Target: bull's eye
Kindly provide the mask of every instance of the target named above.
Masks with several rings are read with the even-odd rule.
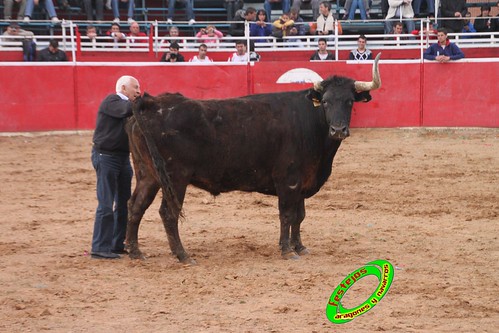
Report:
[[[322,100],[323,105],[326,106],[328,104],[326,100]]]

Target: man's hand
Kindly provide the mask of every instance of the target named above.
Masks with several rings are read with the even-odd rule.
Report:
[[[450,61],[450,57],[448,56],[443,55],[439,55],[434,59],[441,63],[444,63]]]

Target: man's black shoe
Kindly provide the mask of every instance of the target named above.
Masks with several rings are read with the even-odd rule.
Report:
[[[92,252],[91,254],[91,258],[96,259],[120,259],[121,257],[120,255],[115,253],[109,252]]]
[[[117,254],[128,254],[129,252],[127,250],[123,249],[121,250],[111,250],[112,253]]]

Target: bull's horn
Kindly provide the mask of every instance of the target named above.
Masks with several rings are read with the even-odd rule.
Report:
[[[322,84],[321,83],[323,82],[319,81],[316,81],[318,82],[314,82],[314,90],[320,92],[323,90]]]
[[[381,81],[378,70],[378,63],[381,53],[379,53],[376,57],[373,66],[373,81],[369,82],[361,81],[355,81],[355,89],[358,91],[368,91],[378,89],[381,85]]]

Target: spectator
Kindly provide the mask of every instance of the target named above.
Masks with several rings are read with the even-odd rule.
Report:
[[[235,17],[235,15],[237,11],[242,9],[244,5],[244,1],[242,0],[225,0],[225,6],[227,10],[227,21],[233,21]]]
[[[185,4],[185,11],[189,25],[192,25],[196,23],[193,10],[193,0],[182,0]],[[168,3],[168,11],[167,22],[168,24],[172,24],[175,12],[175,6],[176,0],[169,0]]]
[[[126,34],[121,32],[120,30],[120,26],[117,22],[113,22],[109,31],[107,31],[106,35],[112,38],[114,43],[113,48],[118,48],[119,46],[120,48],[119,43],[125,43],[126,41]]]
[[[426,14],[431,17],[434,17],[435,11],[435,0],[425,0],[426,6]],[[423,1],[424,0],[413,0],[412,5],[415,16],[419,16],[421,12],[421,5]]]
[[[491,7],[487,5],[481,7],[481,14],[476,18],[474,22],[474,26],[477,32],[493,32],[492,20],[491,15]],[[484,37],[490,37],[490,35],[488,36],[481,36]]]
[[[179,31],[178,27],[175,26],[171,26],[169,30],[169,36],[170,36],[172,40],[177,40],[175,39],[179,38]]]
[[[130,31],[129,36],[128,34],[127,38],[130,44],[147,43],[148,43],[148,39],[143,37],[147,37],[146,33],[140,31],[140,27],[138,23],[134,20],[130,25],[129,29]]]
[[[441,17],[443,18],[442,23],[442,27],[446,28],[448,32],[452,32],[457,33],[461,32],[464,24],[463,18],[467,12],[466,5],[466,0],[440,0],[440,9]],[[446,18],[457,18],[452,20],[444,19]]]
[[[423,57],[427,60],[435,60],[441,63],[449,62],[451,60],[456,60],[464,58],[465,56],[464,54],[456,44],[450,42],[447,37],[447,30],[444,28],[439,28],[437,35],[438,42],[430,46],[424,53]]]
[[[272,26],[268,21],[265,10],[261,9],[257,11],[257,21],[253,23],[250,23],[250,36],[253,37],[266,37],[272,35]],[[256,39],[255,42],[263,43],[269,41],[266,39]]]
[[[252,7],[248,7],[245,11],[238,11],[235,16],[234,21],[240,22],[238,23],[231,23],[229,30],[229,33],[233,36],[244,36],[245,34],[245,21],[252,22],[256,21],[256,9]]]
[[[366,48],[367,39],[365,35],[360,35],[357,42],[358,46],[357,50],[352,50],[349,55],[349,60],[356,60],[360,61],[365,60],[371,60],[372,58],[372,54],[370,50]]]
[[[299,11],[300,10],[304,8],[309,8],[310,6],[312,10],[313,20],[314,21],[316,21],[318,17],[320,12],[319,9],[320,1],[322,0],[293,0],[292,9],[292,10],[295,9]]]
[[[94,44],[99,41],[99,42],[103,40],[99,39],[98,40],[99,35],[96,27],[92,25],[88,25],[86,31],[86,36],[91,43]],[[92,46],[95,47],[95,46],[96,45]]]
[[[290,0],[265,0],[264,3],[264,8],[267,14],[268,19],[271,21],[272,21],[272,3],[276,3],[281,2],[282,6],[282,13],[289,13],[290,7]]]
[[[411,5],[412,0],[389,0],[388,2],[389,6],[387,15],[385,19],[385,33],[388,34],[393,30],[393,20],[400,20],[404,19],[404,24],[406,25],[406,29],[408,33],[412,32],[415,28],[415,24],[413,20],[414,16],[414,12]]]
[[[127,254],[124,243],[128,216],[127,203],[131,195],[131,185],[133,172],[130,164],[128,138],[125,128],[126,119],[132,115],[132,103],[140,94],[140,83],[132,76],[121,76],[116,83],[116,94],[110,94],[100,104],[97,116],[96,126],[93,137],[93,146],[91,156],[92,164],[96,172],[97,184],[96,188],[97,192],[98,205],[96,209],[92,242],[91,257],[95,259],[119,259],[121,254]]]
[[[321,1],[319,8],[320,14],[318,18],[317,18],[315,34],[320,35],[335,35],[335,23],[336,21],[333,16],[331,9],[331,4],[327,1]],[[341,35],[342,31],[341,25],[338,21],[338,34]]]
[[[352,20],[354,19],[356,9],[358,8],[361,16],[362,21],[363,20],[370,19],[369,8],[369,0],[346,0],[345,5],[345,14],[344,14],[342,19],[345,20],[345,19]]]
[[[227,60],[230,62],[248,62],[249,60],[249,55],[247,51],[247,47],[245,41],[239,40],[235,41],[236,47],[236,52],[232,54],[232,56]]]
[[[24,15],[26,7],[26,0],[4,0],[4,20],[11,20],[12,18],[12,10],[14,6],[15,2],[19,4],[19,8],[17,14],[17,20],[22,20],[24,17]]]
[[[52,0],[43,0],[47,14],[53,23],[59,23],[60,21],[57,16],[54,5]],[[24,21],[29,22],[31,19],[32,13],[33,15],[34,6],[39,4],[39,0],[26,0],[26,8],[24,16]]]
[[[67,61],[67,57],[65,53],[61,50],[59,50],[59,44],[57,40],[53,39],[52,38],[49,42],[49,46],[46,48],[39,51],[37,57],[37,61],[54,62]]]
[[[493,30],[494,32],[498,32],[499,30],[499,14],[497,14],[495,18],[492,20],[492,24]],[[499,9],[499,0],[496,5],[497,9]]]
[[[316,60],[335,60],[335,58],[334,54],[327,50],[327,42],[325,38],[320,38],[318,41],[318,49],[310,58],[311,61]]]
[[[119,3],[121,2],[128,3],[127,10],[127,14],[128,18],[127,22],[130,23],[134,21],[133,16],[134,16],[135,0],[111,0],[111,5],[113,13],[114,18],[113,22],[118,23],[120,22],[119,7]]]
[[[164,53],[160,61],[163,62],[185,62],[184,56],[179,53],[179,44],[175,42],[171,43],[169,48],[169,52]]]
[[[273,36],[279,39],[281,41],[283,37],[290,36],[291,34],[291,30],[294,26],[294,21],[289,18],[289,13],[283,13],[279,19],[273,22]],[[296,28],[295,31],[296,33]]]
[[[292,7],[290,11],[290,19],[294,21],[295,25],[294,24],[294,29],[296,29],[296,32],[292,31],[292,35],[304,36],[306,33],[306,25],[303,19],[300,15],[300,8],[296,8]]]
[[[216,29],[216,27],[212,25],[208,25],[206,28],[202,28],[196,35],[198,39],[198,41],[211,47],[216,46],[219,44],[219,39],[223,38],[223,33]]]
[[[404,31],[403,30],[403,23],[401,22],[396,22],[393,24],[393,28],[391,32],[391,33],[395,35],[403,35]],[[395,40],[397,37],[401,38],[398,36],[395,36]]]
[[[88,21],[93,21],[94,17],[94,9],[95,11],[95,19],[98,21],[103,21],[104,17],[104,12],[103,14],[104,6],[104,1],[102,0],[83,0],[83,3],[86,15]],[[92,6],[93,2],[95,3],[95,7]]]
[[[471,14],[470,12],[466,12],[464,21],[464,25],[462,31],[460,32],[465,33],[475,33],[476,31],[472,22],[471,21]],[[459,38],[470,38],[473,36],[463,36],[463,35]]]
[[[205,44],[200,44],[199,48],[199,52],[197,56],[196,55],[188,61],[191,62],[212,62],[212,61],[207,55],[207,45]]]
[[[34,35],[33,32],[24,30],[20,28],[20,27],[17,23],[13,22],[8,26],[6,30],[2,35],[8,38],[2,38],[3,42],[21,42],[26,39],[34,39]]]

